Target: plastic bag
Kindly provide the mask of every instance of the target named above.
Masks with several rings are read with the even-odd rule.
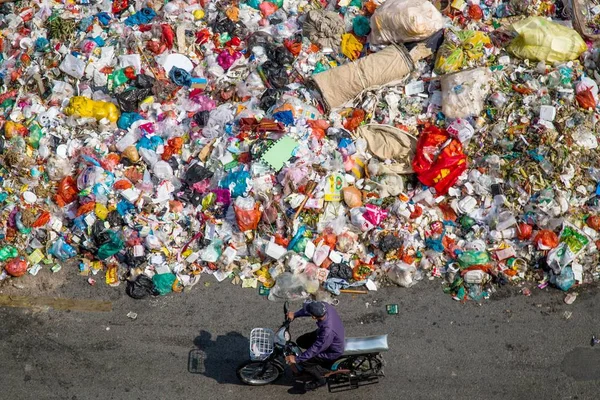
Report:
[[[456,182],[458,178],[467,168],[467,158],[463,151],[462,145],[457,139],[451,139],[447,133],[434,126],[426,127],[419,137],[417,145],[417,152],[412,164],[414,170],[419,180],[425,185],[435,188],[438,195],[442,195],[446,194],[452,185]]]
[[[238,227],[239,227],[240,231],[244,232],[257,229],[262,213],[260,208],[260,204],[257,203],[252,210],[246,210],[235,205],[234,206],[235,215]]]
[[[350,208],[361,207],[363,203],[362,202],[362,194],[360,190],[353,186],[349,186],[342,189],[344,201]]]
[[[438,50],[437,57],[435,64],[435,72],[439,74],[444,74],[456,72],[468,66],[475,66],[484,59],[485,53],[485,48],[492,47],[491,41],[488,35],[480,31],[472,31],[468,30],[460,31],[448,30],[444,36],[444,41]]]
[[[471,116],[479,116],[483,110],[485,100],[490,90],[489,83],[491,79],[489,68],[481,68],[464,71],[442,76],[441,80],[442,94],[442,111],[447,118],[467,118]]]
[[[490,261],[490,257],[488,251],[480,251],[468,250],[470,251],[465,251],[458,256],[458,262],[461,268],[465,269],[475,265],[487,265]]]
[[[369,42],[373,45],[377,45],[397,43],[404,43],[425,40],[444,27],[444,20],[441,14],[430,1],[424,0],[389,0],[377,9],[371,18],[371,23],[372,31],[369,37]]]
[[[571,267],[565,267],[559,275],[554,275],[551,279],[551,283],[555,284],[558,288],[564,291],[568,291],[575,283],[575,279],[574,274]]]
[[[146,297],[149,295],[155,295],[159,294],[154,290],[154,285],[152,279],[145,275],[141,274],[133,281],[127,281],[126,293],[131,297],[135,299],[141,299]]]
[[[14,277],[19,277],[25,275],[27,271],[27,261],[22,257],[18,257],[9,261],[4,267],[6,273]]]
[[[59,182],[57,192],[54,199],[58,206],[63,207],[77,200],[78,195],[77,184],[74,178],[70,176],[65,177]]]
[[[116,123],[119,117],[120,113],[115,104],[103,101],[95,101],[89,98],[82,96],[75,96],[70,99],[69,104],[64,110],[64,114],[78,117],[82,117],[86,118],[90,117],[99,120],[106,118],[112,123]]]
[[[510,43],[507,50],[517,57],[525,59],[550,62],[550,63],[566,61],[577,59],[587,48],[586,44],[578,33],[574,30],[553,22],[541,17],[529,17],[513,24],[512,28],[520,35]]]
[[[291,300],[293,301],[307,298],[311,292],[313,293],[317,291],[319,286],[318,281],[309,280],[305,274],[301,274],[295,275],[289,272],[282,272],[276,279],[275,285],[271,289],[268,297],[270,301],[287,300]]]
[[[57,258],[62,261],[65,261],[77,255],[77,253],[73,247],[66,243],[62,237],[59,237],[53,244],[49,251],[49,253]]]
[[[559,240],[557,234],[550,230],[541,230],[536,234],[534,241],[537,245],[539,250],[549,250],[558,246]]]
[[[163,274],[156,274],[152,277],[152,281],[154,285],[154,290],[160,295],[165,295],[169,293],[173,290],[173,285],[177,278],[174,274],[170,273]]]
[[[400,263],[395,264],[388,269],[386,273],[389,279],[396,284],[402,287],[408,287],[412,286],[415,282],[413,279],[415,275],[416,271],[416,267],[414,265],[410,265],[403,262],[398,262]]]
[[[107,259],[120,251],[123,247],[124,243],[117,233],[109,230],[106,233],[109,239],[109,241],[103,244],[98,248],[97,257],[101,260]]]

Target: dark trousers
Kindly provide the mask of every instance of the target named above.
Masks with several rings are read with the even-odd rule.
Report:
[[[314,381],[321,383],[325,381],[324,375],[329,372],[334,362],[333,361],[321,359],[317,357],[315,357],[301,363],[300,364],[301,368],[312,377]],[[296,344],[301,348],[305,350],[312,346],[317,338],[317,330],[304,334],[297,338]]]

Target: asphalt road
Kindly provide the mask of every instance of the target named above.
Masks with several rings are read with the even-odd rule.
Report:
[[[70,276],[65,285],[52,288],[45,293],[21,289],[21,293],[54,295],[80,299],[100,299],[113,301],[113,311],[109,313],[55,311],[42,308],[32,309],[0,308],[0,399],[86,400],[91,399],[232,399],[293,398],[288,392],[292,380],[286,378],[272,386],[255,388],[240,385],[235,378],[235,366],[248,357],[248,335],[252,327],[277,327],[282,321],[282,304],[269,301],[251,289],[243,289],[226,282],[220,284],[208,276],[192,292],[145,300],[132,300],[125,295],[124,287],[110,288],[101,283],[90,288],[84,278]],[[579,296],[573,305],[563,304],[563,294],[554,289],[541,291],[535,288],[531,297],[525,297],[515,288],[503,289],[491,299],[479,305],[475,303],[460,304],[441,292],[438,281],[421,283],[409,289],[386,288],[368,295],[342,295],[338,308],[350,336],[388,333],[391,350],[385,355],[387,376],[378,384],[342,394],[330,395],[324,389],[304,395],[308,399],[324,398],[391,399],[598,399],[600,395],[600,346],[590,347],[591,333],[600,333],[598,313],[600,301],[596,288],[578,289]],[[312,321],[304,319],[292,324],[292,334],[298,335],[313,328]],[[400,315],[386,315],[385,304],[399,304]],[[0,294],[19,293],[17,289],[3,287]],[[131,310],[139,315],[134,321],[126,316]]]

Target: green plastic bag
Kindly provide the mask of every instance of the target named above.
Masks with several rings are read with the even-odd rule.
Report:
[[[586,44],[578,33],[574,30],[553,22],[541,17],[529,17],[513,24],[512,28],[520,35],[512,41],[508,47],[508,51],[518,58],[550,62],[550,63],[567,61],[577,59],[587,48]]]
[[[277,6],[278,9],[282,7],[283,6],[283,2],[285,2],[282,0],[266,0],[269,2]]]
[[[110,230],[107,232],[110,238],[110,241],[100,246],[98,250],[97,256],[100,260],[104,260],[117,253],[124,247],[124,243],[116,232]]]
[[[458,256],[458,262],[461,268],[467,268],[474,265],[484,265],[490,262],[490,257],[487,251],[477,251],[469,250],[471,251],[466,251],[462,253]]]
[[[157,292],[161,295],[166,295],[172,291],[172,287],[176,279],[175,275],[171,273],[167,273],[163,274],[155,274],[152,279],[155,288]]]

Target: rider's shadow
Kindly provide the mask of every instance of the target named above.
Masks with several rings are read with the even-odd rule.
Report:
[[[215,340],[212,340],[212,334],[202,329],[199,335],[194,340],[195,349],[190,350],[188,360],[188,372],[196,374],[202,374],[217,381],[219,384],[239,384],[234,366],[243,361],[245,356],[248,352],[249,340],[239,333],[235,332],[230,332],[225,335],[217,336]]]
[[[190,350],[188,358],[188,372],[195,374],[201,374],[216,381],[220,384],[241,384],[236,375],[236,367],[242,362],[248,359],[249,347],[249,339],[237,332],[230,332],[225,335],[217,336],[215,340],[212,340],[212,334],[202,329],[199,335],[193,340],[196,347]],[[289,384],[288,379],[285,377],[276,383],[284,385]]]

